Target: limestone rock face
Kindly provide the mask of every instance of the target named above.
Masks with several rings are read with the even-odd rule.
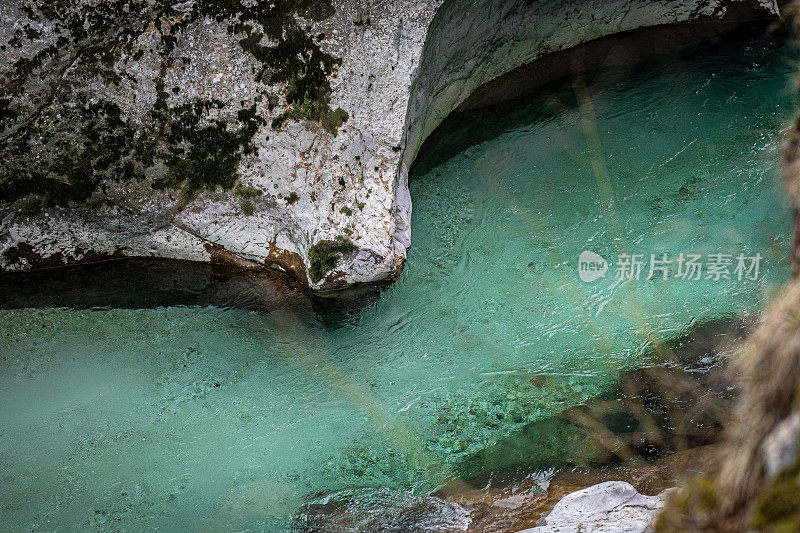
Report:
[[[129,256],[229,262],[255,268],[273,267],[285,271],[315,289],[333,289],[396,275],[410,243],[411,201],[407,187],[408,169],[424,140],[448,114],[482,84],[537,58],[607,35],[643,27],[697,20],[777,15],[773,0],[666,0],[633,2],[618,0],[389,0],[382,2],[339,0],[4,0],[0,10],[0,269],[10,271]]]
[[[640,495],[633,486],[628,483],[620,481],[609,481],[569,494],[562,498],[544,518],[544,525],[524,530],[518,533],[602,533],[644,533],[651,530],[657,514],[662,507],[671,489],[666,490],[655,496]]]

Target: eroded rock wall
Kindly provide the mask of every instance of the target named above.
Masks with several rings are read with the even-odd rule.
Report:
[[[775,15],[771,0],[663,1],[450,0],[440,8],[441,0],[392,0],[369,2],[342,0],[185,0],[5,0],[0,11],[0,270],[20,270],[127,256],[223,261],[253,268],[276,267],[319,290],[388,278],[399,270],[410,242],[410,204],[406,173],[422,142],[447,114],[481,84],[535,58],[605,35],[651,25],[726,17],[732,5],[748,8],[736,12]]]
[[[407,136],[397,184],[398,205],[395,236],[398,254],[410,244],[410,219],[411,203],[408,191],[408,171],[425,140],[445,118],[482,85],[525,64],[599,38],[637,29],[681,23],[701,23],[711,25],[725,22],[732,27],[736,22],[766,20],[779,16],[775,0],[711,1],[665,0],[651,1],[569,0],[565,1],[495,0],[475,0],[466,3],[459,0],[447,0],[438,11],[432,24],[411,94],[406,126]],[[529,84],[534,87],[539,83],[534,68]]]

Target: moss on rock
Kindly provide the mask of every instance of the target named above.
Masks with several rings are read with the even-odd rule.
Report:
[[[245,215],[250,216],[254,214],[254,205],[252,201],[245,199],[240,202],[240,207],[242,211]]]
[[[235,193],[239,196],[246,199],[251,199],[259,197],[263,194],[263,191],[257,188],[250,186],[245,186],[240,184],[235,187]]]
[[[185,205],[193,200],[201,190],[232,189],[238,178],[237,168],[242,155],[253,153],[252,139],[261,121],[256,118],[254,109],[245,110],[244,116],[240,111],[239,117],[244,119],[242,127],[235,131],[229,131],[227,122],[218,118],[212,119],[207,118],[209,110],[225,107],[222,102],[212,100],[187,104],[174,110],[174,119],[168,122],[166,140],[170,144],[165,159],[168,169],[164,176],[153,181],[152,186],[157,189],[173,188],[181,190],[181,204]]]
[[[349,117],[348,113],[341,108],[337,108],[336,110],[332,111],[329,109],[322,114],[320,118],[323,129],[332,135],[337,137],[338,130]]]
[[[311,36],[297,22],[296,16],[318,21],[330,18],[336,12],[331,0],[285,0],[277,2],[255,2],[247,5],[238,0],[204,0],[197,8],[200,14],[211,16],[219,21],[229,20],[236,16],[238,22],[229,27],[231,32],[243,35],[239,42],[240,46],[262,64],[255,80],[271,84],[285,84],[284,94],[289,108],[272,121],[272,127],[278,129],[288,120],[310,120],[320,122],[325,130],[335,135],[342,123],[348,119],[348,114],[340,108],[333,110],[330,106],[331,87],[329,78],[341,60],[322,50],[317,41],[323,39],[325,35]],[[261,45],[264,36],[276,44],[272,45]]]
[[[0,203],[11,203],[31,195],[38,197],[43,206],[65,205],[70,202],[84,201],[97,190],[105,187],[104,182],[110,179],[122,180],[145,179],[134,163],[137,154],[136,131],[122,116],[119,106],[113,102],[101,101],[93,104],[84,103],[79,107],[70,111],[69,120],[75,129],[70,140],[55,141],[47,158],[41,162],[27,149],[34,131],[19,137],[7,145],[6,158],[0,170]],[[36,159],[37,165],[32,162],[32,158]]]
[[[358,250],[358,248],[349,238],[339,235],[333,240],[323,240],[311,247],[308,253],[309,267],[309,277],[313,283],[317,283],[331,270],[335,268],[342,255],[348,253]]]
[[[186,205],[203,190],[230,189],[235,185],[240,157],[253,152],[252,138],[265,121],[255,113],[255,106],[238,110],[239,103],[200,99],[171,109],[164,77],[176,61],[190,62],[190,58],[174,54],[179,37],[193,23],[208,17],[226,25],[229,33],[241,47],[261,64],[252,82],[281,86],[288,109],[277,119],[277,128],[287,120],[313,120],[333,135],[348,117],[343,109],[330,109],[330,76],[341,61],[322,50],[319,44],[325,35],[310,35],[301,20],[325,20],[336,12],[330,0],[282,0],[275,2],[251,2],[247,0],[198,0],[190,5],[164,0],[108,0],[98,3],[28,0],[21,7],[32,24],[22,24],[15,30],[14,47],[40,37],[34,23],[51,23],[56,40],[29,57],[22,56],[0,79],[0,155],[0,204],[12,204],[30,195],[38,196],[44,206],[83,201],[112,182],[152,179],[154,189],[179,188],[181,206]],[[135,120],[125,116],[115,102],[97,98],[98,86],[119,86],[123,78],[137,81],[125,67],[126,56],[137,62],[145,55],[140,40],[155,21],[170,21],[156,33],[160,40],[155,46],[156,56],[155,103]],[[270,109],[279,103],[273,89],[270,99]],[[52,83],[41,83],[50,75]]]

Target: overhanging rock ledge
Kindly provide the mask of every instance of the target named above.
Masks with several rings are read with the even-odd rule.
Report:
[[[379,2],[340,0],[285,0],[273,3],[232,0],[8,0],[0,5],[0,227],[0,270],[15,271],[121,257],[148,257],[231,262],[249,268],[279,268],[319,291],[388,279],[398,274],[411,241],[408,169],[429,134],[480,86],[534,60],[602,37],[642,28],[688,22],[771,20],[779,15],[773,0],[672,0],[650,1],[592,0],[390,0]]]

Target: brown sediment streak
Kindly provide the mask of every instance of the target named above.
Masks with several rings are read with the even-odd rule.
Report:
[[[275,265],[301,282],[307,285],[308,279],[305,262],[300,254],[277,247],[277,235],[273,240],[268,243],[269,247],[269,251],[267,256],[264,260],[264,264],[269,267]]]
[[[205,251],[211,256],[211,262],[248,270],[259,270],[270,269],[285,272],[302,283],[306,283],[306,268],[302,258],[298,253],[279,248],[274,240],[268,243],[269,247],[268,255],[260,262],[237,254],[216,243],[204,242]]]

